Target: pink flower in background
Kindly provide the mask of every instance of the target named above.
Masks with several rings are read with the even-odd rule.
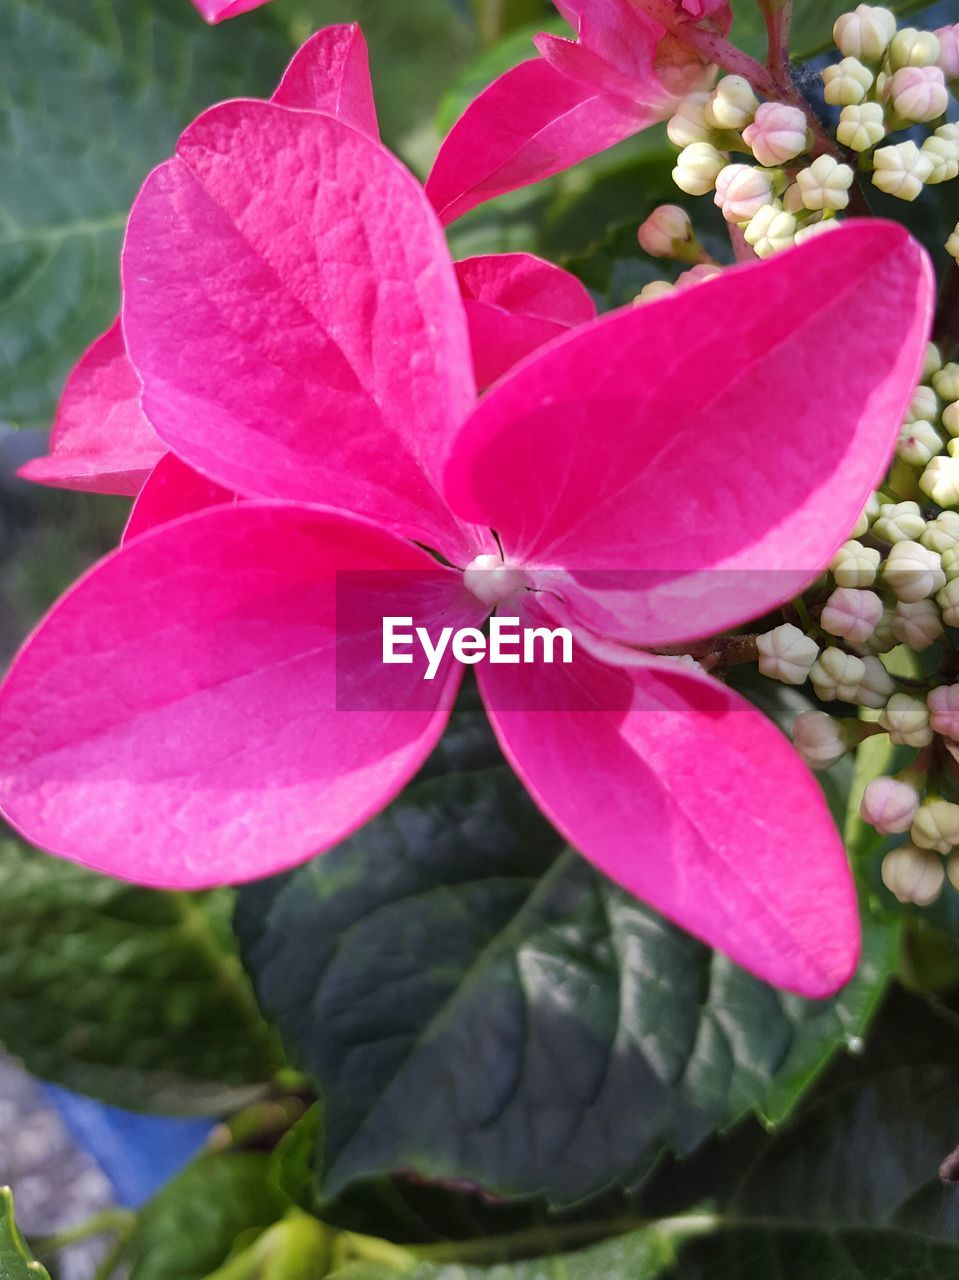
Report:
[[[423,189],[374,138],[326,114],[262,102],[230,102],[205,113],[147,182],[132,212],[123,254],[124,330],[146,417],[173,456],[160,462],[141,496],[128,539],[63,598],[21,651],[0,693],[0,808],[29,840],[87,865],[142,883],[186,888],[248,879],[280,870],[338,842],[381,809],[411,778],[443,732],[462,669],[447,661],[436,680],[380,662],[382,616],[411,615],[430,630],[479,624],[492,611],[576,628],[573,666],[477,667],[478,681],[500,743],[534,798],[570,842],[615,881],[766,979],[812,996],[831,992],[849,976],[858,952],[858,913],[844,852],[817,785],[779,730],[723,684],[641,649],[714,633],[791,597],[831,559],[885,469],[924,354],[932,291],[923,251],[896,225],[854,223],[762,264],[730,270],[706,286],[579,325],[527,358],[477,402],[464,293],[497,302],[474,267],[457,273]],[[343,575],[381,584],[343,601]]]
[[[201,15],[210,23],[216,23],[239,15],[260,7],[270,0],[193,0]]]
[[[522,63],[503,74],[470,104],[442,145],[425,188],[442,220],[448,224],[483,201],[553,175],[669,116],[680,97],[711,82],[715,71],[631,0],[554,0],[558,10],[578,33],[575,40],[542,33],[535,41],[540,57]]]

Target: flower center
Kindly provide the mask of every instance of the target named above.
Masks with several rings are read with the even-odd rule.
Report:
[[[476,556],[464,570],[464,582],[467,589],[480,601],[492,610],[515,593],[522,590],[528,585],[526,577],[522,570],[508,566],[498,555],[486,553]]]

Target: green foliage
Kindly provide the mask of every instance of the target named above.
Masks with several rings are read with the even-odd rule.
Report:
[[[272,1033],[262,1021],[234,951],[228,924],[231,894],[186,895],[145,890],[102,877],[6,839],[0,843],[0,1041],[36,1075],[125,1107],[164,1112],[218,1112],[238,1105],[269,1080],[282,1061]]]
[[[13,1195],[9,1188],[0,1187],[0,1280],[50,1280],[49,1274],[41,1264],[33,1259],[18,1230],[14,1216]]]
[[[790,47],[793,61],[802,61],[832,46],[832,29],[837,16],[855,7],[850,0],[793,0],[793,20]],[[759,60],[764,60],[766,53],[766,32],[761,10],[755,0],[732,0],[734,23],[730,36],[733,42]],[[889,0],[885,7],[900,15],[928,6],[928,0]]]

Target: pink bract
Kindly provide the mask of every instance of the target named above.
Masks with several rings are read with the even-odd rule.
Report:
[[[269,0],[193,0],[196,7],[207,22],[215,23],[238,16],[269,3]]]

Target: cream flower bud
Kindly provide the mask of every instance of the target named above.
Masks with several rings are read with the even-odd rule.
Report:
[[[925,521],[918,504],[911,501],[896,503],[882,503],[879,507],[879,514],[873,525],[873,532],[876,537],[891,543],[918,539],[925,528]]]
[[[873,73],[862,63],[853,57],[845,57],[839,63],[824,68],[822,72],[825,101],[831,105],[839,107],[861,103],[874,82]]]
[[[929,342],[927,345],[922,377],[924,381],[928,381],[934,374],[942,368],[943,364],[941,353],[938,347],[935,343]]]
[[[923,155],[914,142],[908,141],[879,148],[874,153],[873,185],[886,193],[907,201],[915,201],[932,170],[932,163],[928,156]]]
[[[907,414],[907,421],[913,421],[919,419],[924,419],[928,421],[934,421],[939,414],[939,400],[933,388],[925,385],[919,385],[915,390]]]
[[[919,479],[919,487],[933,502],[940,506],[947,507],[959,505],[959,458],[938,455],[930,460]]]
[[[870,62],[878,62],[883,56],[896,31],[896,16],[885,8],[861,4],[853,11],[842,14],[836,20],[833,30],[834,41],[841,54]]]
[[[710,95],[707,91],[690,94],[681,101],[666,126],[667,135],[673,144],[682,148],[700,142],[708,142],[713,132],[705,117],[704,109]]]
[[[941,557],[942,568],[946,575],[947,583],[959,577],[959,547],[955,546],[950,546],[944,551],[940,553]],[[949,514],[956,515],[955,511],[942,514]]]
[[[852,529],[849,536],[854,539],[861,537],[869,530],[871,523],[879,516],[880,506],[877,496],[874,492],[871,496]]]
[[[862,737],[861,726],[856,719],[837,719],[822,711],[810,710],[802,713],[796,718],[793,728],[793,742],[798,752],[810,767],[817,770],[827,769],[840,760]]]
[[[805,211],[802,201],[802,193],[797,183],[793,182],[785,190],[782,197],[782,204],[785,211],[795,215]]]
[[[867,547],[854,539],[843,544],[831,563],[830,568],[837,585],[844,588],[867,588],[875,582],[879,568],[881,556],[877,549]]]
[[[900,834],[909,830],[919,806],[921,797],[917,788],[910,783],[893,777],[878,777],[871,780],[865,788],[860,805],[860,815],[881,834]]]
[[[959,142],[959,122],[948,122],[937,127],[934,133],[934,136],[947,139],[955,142]]]
[[[959,401],[954,401],[943,408],[941,418],[942,424],[951,437],[955,438],[959,437]]]
[[[650,256],[671,258],[693,239],[692,225],[688,214],[680,205],[659,205],[640,226],[638,230],[638,243]]]
[[[949,852],[959,841],[959,805],[943,800],[926,800],[919,808],[911,826],[911,839],[919,848],[932,849],[944,854]]]
[[[879,723],[888,733],[893,744],[917,747],[927,746],[932,740],[933,732],[930,726],[928,709],[924,701],[904,693],[894,693],[880,713]]]
[[[673,180],[680,189],[691,195],[703,195],[712,190],[719,174],[726,167],[727,157],[708,142],[696,142],[686,146],[679,154],[676,165],[672,172]]]
[[[914,541],[899,541],[892,546],[883,568],[883,575],[887,584],[899,600],[910,603],[932,595],[944,586],[946,580],[939,555]]]
[[[705,104],[704,115],[707,123],[720,130],[741,130],[752,120],[759,103],[751,85],[744,77],[737,75],[728,75],[721,79]]]
[[[959,222],[957,222],[955,227],[945,243],[946,252],[955,260],[959,262]]]
[[[830,634],[844,638],[856,644],[862,644],[870,637],[882,615],[883,607],[881,598],[873,592],[854,588],[838,587],[831,593],[822,611],[821,624]]]
[[[865,676],[865,666],[862,659],[834,647],[824,649],[810,671],[810,678],[819,697],[824,701],[837,699],[848,702],[854,702],[857,690]]]
[[[735,223],[748,222],[763,207],[773,201],[771,176],[762,169],[742,164],[725,165],[715,180],[716,193],[714,198],[716,205],[720,207],[726,221]]]
[[[897,457],[912,466],[924,466],[942,450],[943,440],[930,421],[920,419],[905,423],[900,431],[896,448]]]
[[[940,553],[940,555],[959,545],[959,513],[952,511],[944,511],[932,521],[928,522],[919,540],[929,549]],[[942,568],[948,572],[945,561]]]
[[[820,221],[811,223],[801,228],[796,232],[795,243],[801,245],[821,234],[838,228],[842,223],[835,217],[828,217]]]
[[[897,115],[903,121],[914,123],[928,122],[943,114],[948,106],[948,95],[942,70],[935,66],[906,66],[895,72],[889,83],[888,92]]]
[[[945,401],[959,401],[959,364],[950,362],[934,372],[931,378],[932,384],[937,394]]]
[[[943,620],[947,626],[959,626],[959,578],[953,578],[936,593],[936,600],[941,612]]]
[[[893,610],[891,606],[885,605],[883,615],[867,643],[867,648],[874,654],[881,654],[886,653],[898,646],[898,642],[891,629]]]
[[[937,65],[943,72],[946,78],[950,80],[959,78],[959,23],[937,29],[934,33],[939,41],[940,49]]]
[[[805,208],[814,211],[839,211],[847,207],[849,200],[849,191],[854,179],[854,173],[851,167],[840,163],[830,156],[825,154],[820,156],[808,167],[796,173],[796,182],[799,187]]]
[[[940,43],[938,37],[931,32],[923,31],[913,28],[902,28],[891,40],[888,52],[890,65],[893,71],[909,66],[916,67],[923,67],[935,65],[940,55]]]
[[[959,175],[959,144],[948,139],[938,137],[934,135],[923,142],[920,153],[932,163],[932,170],[926,181],[930,186],[953,180]]]
[[[943,635],[943,627],[937,606],[930,598],[910,603],[899,601],[893,612],[891,626],[894,636],[914,652],[922,652]]]
[[[654,280],[647,283],[635,297],[634,302],[638,304],[655,300],[669,295],[674,292],[675,286],[672,282],[665,280]]]
[[[895,683],[878,657],[866,654],[862,659],[865,669],[865,674],[857,689],[854,700],[857,705],[875,710],[881,710],[895,690]]]
[[[755,111],[753,123],[743,130],[743,139],[761,165],[771,167],[779,166],[803,153],[807,148],[808,126],[805,114],[798,108],[780,103],[768,102],[759,106]]]
[[[750,220],[744,231],[744,237],[747,243],[751,245],[759,258],[764,259],[794,244],[797,223],[794,216],[781,208],[778,203],[763,205]]]
[[[944,882],[944,873],[941,859],[928,850],[918,848],[910,843],[889,852],[882,860],[881,874],[884,885],[901,903],[912,903],[919,906],[928,906],[939,896]]]
[[[676,287],[680,289],[705,282],[716,277],[723,272],[724,268],[715,263],[700,263],[681,273],[676,279]]]
[[[879,103],[864,102],[843,107],[837,129],[837,137],[840,143],[859,153],[879,144],[886,132],[884,107]]]
[[[793,624],[783,624],[755,639],[759,653],[758,668],[763,675],[791,685],[799,685],[804,683],[819,654],[818,645]]]
[[[959,684],[938,686],[930,692],[927,699],[930,715],[930,724],[934,731],[947,738],[959,741]]]

